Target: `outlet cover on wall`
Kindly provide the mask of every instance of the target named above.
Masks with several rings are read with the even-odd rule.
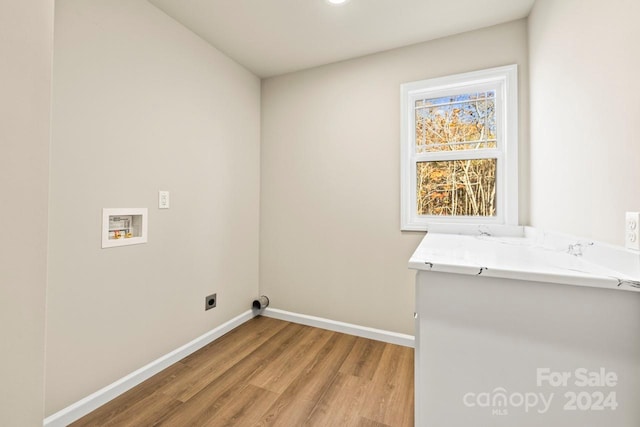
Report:
[[[625,221],[625,246],[627,249],[640,250],[640,212],[626,212]]]
[[[215,293],[205,297],[205,311],[216,307],[217,305],[217,294]]]
[[[169,209],[170,205],[170,195],[169,191],[160,190],[158,196],[158,205],[159,209]]]

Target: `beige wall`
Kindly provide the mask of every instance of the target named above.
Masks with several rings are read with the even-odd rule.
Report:
[[[47,0],[24,2],[0,2],[0,130],[0,192],[2,199],[0,221],[3,225],[0,252],[0,426],[41,426],[43,417],[45,305],[47,259],[47,211],[50,131],[51,65],[53,46],[53,3]]]
[[[399,89],[400,83],[515,63],[519,65],[521,161],[520,173],[521,223],[528,221],[527,140],[528,94],[527,31],[526,20],[506,24],[356,59],[264,80],[262,86],[260,290],[269,296],[273,307],[403,333],[413,333],[414,273],[408,270],[406,262],[424,234],[400,232]]]
[[[51,161],[50,256],[47,327],[46,410],[47,416],[92,393],[249,309],[258,288],[258,259],[260,80],[144,0],[57,0],[55,14],[55,49],[53,83],[53,136]],[[101,209],[107,207],[149,207],[149,240],[147,244],[101,250]],[[157,210],[157,190],[171,190],[171,210]],[[218,308],[204,312],[204,296],[213,292],[218,293]]]
[[[638,44],[640,37],[640,2],[633,0],[602,1],[598,0],[537,0],[529,20],[531,91],[531,222],[535,226],[571,233],[617,244],[624,244],[624,212],[640,210],[640,197],[636,184],[640,183],[640,139],[637,127],[640,105],[637,99],[640,90]]]

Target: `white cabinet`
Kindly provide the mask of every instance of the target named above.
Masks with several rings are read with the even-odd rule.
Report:
[[[619,267],[624,265],[626,254],[623,248],[611,248],[585,243],[578,256],[573,242],[573,252],[560,246],[540,246],[538,240],[488,238],[484,236],[427,236],[410,261],[410,267],[416,269],[416,333],[415,388],[416,427],[540,427],[563,427],[640,426],[640,411],[636,402],[640,388],[640,293],[633,285],[633,258],[629,259],[630,271],[612,271],[608,265],[589,265],[590,250],[603,260],[612,255],[606,251],[613,251]],[[601,382],[605,377],[616,378],[607,384]]]

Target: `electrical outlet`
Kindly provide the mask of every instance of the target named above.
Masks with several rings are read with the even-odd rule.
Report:
[[[217,303],[217,294],[215,293],[205,297],[205,311],[216,307]]]
[[[640,212],[626,212],[625,223],[625,246],[627,249],[640,250]]]

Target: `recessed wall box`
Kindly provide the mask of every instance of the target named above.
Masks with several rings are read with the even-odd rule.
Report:
[[[147,242],[147,228],[148,208],[103,208],[102,233],[102,248],[139,244]]]

